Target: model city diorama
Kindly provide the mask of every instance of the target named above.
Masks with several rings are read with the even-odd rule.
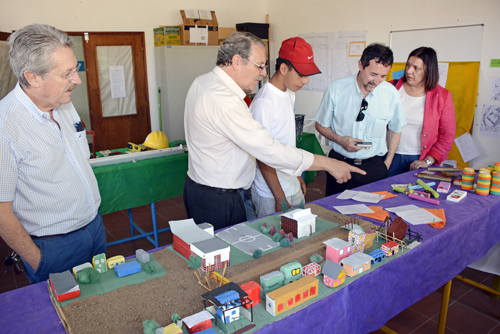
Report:
[[[421,236],[411,230],[399,215],[393,222],[388,215],[381,227],[366,229],[361,228],[359,218],[345,216],[340,228],[347,229],[348,233],[346,240],[336,237],[321,241],[323,246],[310,248],[324,252],[324,258],[317,252],[310,256],[310,262],[303,265],[294,259],[260,275],[258,282],[251,280],[239,285],[231,281],[231,277],[225,277],[226,271],[231,264],[231,246],[257,259],[265,252],[278,246],[285,247],[304,238],[317,234],[317,216],[311,212],[311,208],[304,209],[302,202],[298,209],[289,211],[285,201],[279,224],[261,223],[260,232],[243,224],[232,227],[214,235],[213,226],[207,223],[196,225],[192,219],[169,222],[173,235],[173,250],[186,260],[198,282],[207,292],[199,296],[204,306],[200,312],[182,318],[177,314],[172,315],[173,323],[163,327],[151,320],[144,320],[144,333],[168,334],[183,333],[182,326],[189,333],[243,333],[256,327],[254,320],[254,312],[266,312],[273,317],[278,316],[318,297],[321,289],[328,288],[337,289],[349,279],[377,268],[383,262],[420,244]],[[151,255],[140,249],[136,251],[136,259],[126,262],[122,255],[106,259],[105,254],[96,255],[91,263],[85,263],[74,268],[72,274],[68,271],[50,275],[49,282],[54,298],[59,302],[80,296],[80,288],[76,280],[83,284],[92,284],[99,281],[100,275],[112,269],[116,275],[116,279],[135,274],[144,270],[151,274],[156,268],[148,264]],[[396,185],[393,190],[429,203],[439,204],[428,199],[440,197],[438,193],[448,192],[457,168],[438,169],[428,168],[431,172],[439,171],[441,175],[419,173],[418,177],[441,181],[436,191],[419,179],[415,185]],[[493,195],[500,186],[500,163],[498,163],[489,179],[483,170],[477,186],[484,189],[486,180],[490,180],[490,191]],[[466,195],[457,192],[469,191],[466,176],[462,176],[462,191],[453,191],[451,202],[463,199]],[[426,190],[420,193],[416,189]],[[322,280],[318,279],[323,274]]]

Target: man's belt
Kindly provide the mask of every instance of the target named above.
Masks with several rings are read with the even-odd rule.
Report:
[[[200,184],[191,179],[190,179],[195,185],[214,191],[219,192],[223,192],[232,193],[237,192],[241,189],[230,189],[213,187],[206,185]]]

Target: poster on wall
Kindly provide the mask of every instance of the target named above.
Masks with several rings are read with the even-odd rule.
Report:
[[[500,105],[483,105],[483,109],[482,111],[480,132],[482,136],[496,138],[500,137]]]
[[[307,90],[324,92],[330,83],[336,80],[347,76],[354,75],[358,72],[358,62],[364,49],[366,48],[366,41],[367,31],[347,31],[345,32],[333,32],[317,33],[299,34],[299,36],[305,39],[313,48],[315,63],[322,73],[308,77],[310,83],[302,89]]]
[[[493,78],[492,89],[491,100],[498,101],[500,101],[500,77],[495,77]]]

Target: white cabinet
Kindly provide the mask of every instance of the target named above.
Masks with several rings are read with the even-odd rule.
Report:
[[[155,59],[157,84],[161,89],[161,118],[162,129],[165,133],[170,141],[174,140],[185,139],[184,128],[184,110],[186,95],[191,85],[195,78],[210,71],[215,67],[219,46],[162,46],[160,47],[155,47]]]

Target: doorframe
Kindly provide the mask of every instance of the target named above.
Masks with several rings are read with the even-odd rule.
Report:
[[[145,52],[146,49],[145,44],[145,36],[144,32],[112,32],[114,31],[109,32],[101,31],[97,32],[91,31],[81,32],[69,31],[64,32],[70,36],[81,36],[83,43],[86,43],[85,38],[85,33],[96,35],[137,35],[142,36],[142,52],[144,63],[145,87],[146,92],[145,97],[145,102],[147,106],[147,123],[149,134],[151,131],[151,112],[149,98],[149,91],[147,67],[147,60]],[[87,94],[88,98],[87,100],[89,105],[90,119],[93,127],[92,111],[90,107],[90,99],[91,89],[89,80],[87,80]],[[84,46],[83,50],[84,54],[85,68],[86,75],[87,71],[88,58],[92,55],[88,55]]]

